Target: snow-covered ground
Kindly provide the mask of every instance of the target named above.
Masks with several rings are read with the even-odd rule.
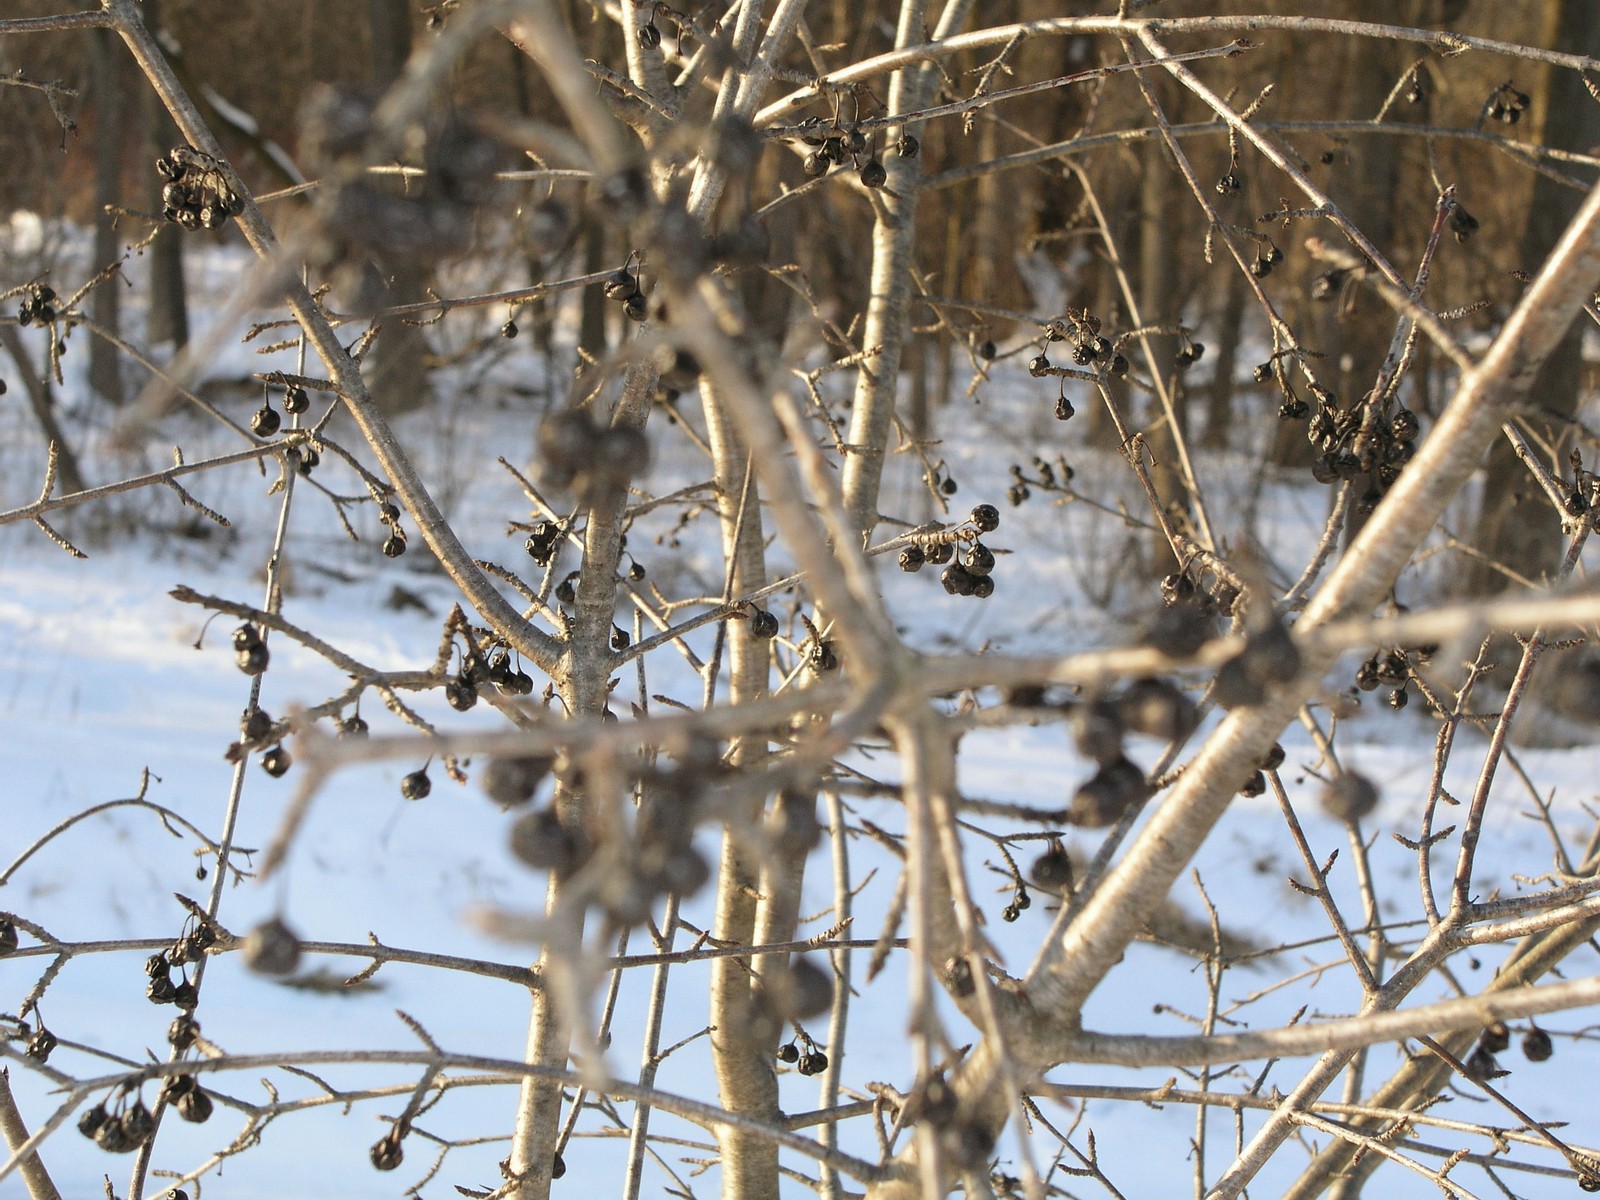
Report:
[[[244,464],[185,482],[233,525],[211,528],[161,488],[86,507],[56,521],[89,555],[72,560],[26,522],[0,528],[0,870],[40,835],[88,806],[134,795],[148,769],[150,798],[216,836],[233,772],[224,759],[249,688],[227,642],[232,623],[170,598],[174,585],[257,604],[279,501],[266,493],[275,473]],[[433,794],[416,804],[400,798],[399,778],[421,762],[342,770],[322,791],[284,872],[266,886],[247,881],[226,890],[220,920],[236,932],[280,911],[307,940],[384,944],[527,964],[538,949],[490,939],[466,915],[485,906],[532,914],[543,904],[544,880],[509,855],[506,817],[477,790],[432,771]],[[1028,380],[1012,360],[977,404],[957,398],[940,419],[962,432],[940,450],[961,481],[956,516],[981,500],[1002,505],[996,596],[985,602],[945,595],[930,572],[908,577],[879,559],[890,607],[916,645],[1056,652],[1119,642],[1147,602],[1106,576],[1127,549],[1119,520],[1081,504],[1004,506],[1009,466],[1045,449],[1068,456],[1086,494],[1130,493],[1117,460],[1082,448],[1079,424],[1052,420],[1053,385]],[[392,964],[356,994],[282,986],[247,972],[232,954],[211,963],[198,1016],[209,1041],[234,1055],[419,1048],[394,1010],[404,1010],[450,1052],[517,1059],[526,1037],[528,995],[514,983]],[[421,1118],[397,1173],[375,1173],[367,1154],[406,1094],[284,1115],[204,1185],[208,1195],[253,1200],[303,1195],[392,1196],[419,1181],[432,1161],[426,1136],[485,1141],[453,1150],[423,1196],[498,1185],[515,1092],[503,1086],[456,1088]],[[1286,882],[1305,878],[1272,798],[1238,799],[1194,866],[1224,926],[1264,942],[1307,944],[1227,974],[1219,992],[1227,1017],[1255,1028],[1350,1012],[1360,998],[1347,971],[1310,971],[1340,958],[1318,906]],[[346,540],[325,496],[301,486],[290,514],[284,616],[375,667],[425,668],[455,591],[420,550],[388,561],[369,505],[354,514],[363,542]],[[67,940],[172,939],[183,920],[174,892],[202,899],[193,839],[171,836],[148,810],[121,806],[77,825],[26,862],[0,889],[0,904]],[[526,466],[542,401],[540,363],[524,338],[473,389],[441,387],[437,409],[401,418],[398,429],[474,555],[524,567],[520,536],[506,531],[528,508],[495,454]],[[76,956],[45,993],[41,1014],[63,1041],[50,1063],[78,1078],[116,1072],[107,1055],[164,1057],[171,1010],[144,1001],[143,948]],[[1365,828],[1385,920],[1417,918],[1416,857],[1389,835],[1416,833],[1436,727],[1416,710],[1395,714],[1372,699],[1340,733],[1344,761],[1383,783],[1383,805]],[[1192,1109],[1089,1101],[1073,1143],[1093,1129],[1104,1174],[1128,1197],[1173,1196],[1192,1189]],[[961,786],[972,796],[1060,807],[1087,771],[1059,722],[970,733],[962,745]],[[1205,971],[1176,951],[1139,944],[1091,1002],[1085,1024],[1111,1032],[1189,1033],[1208,1005]],[[1322,523],[1324,492],[1271,478],[1260,492],[1239,459],[1219,455],[1200,466],[1221,529],[1252,533],[1295,570]],[[913,1079],[903,963],[866,984],[860,951],[843,1081],[857,1095],[873,1080],[904,1087]],[[165,419],[147,455],[118,456],[109,445],[109,418],[82,397],[83,336],[73,338],[63,403],[93,483],[162,464],[171,441],[192,461],[235,445],[187,412]],[[1600,1142],[1588,1088],[1592,1043],[1558,1037],[1555,1060],[1535,1067],[1508,1053],[1507,1094],[1580,1145]],[[243,1122],[226,1101],[323,1095],[319,1082],[278,1068],[215,1077],[223,1102],[209,1125],[166,1121],[152,1166],[186,1172],[229,1143]],[[629,546],[670,595],[716,594],[721,572],[709,514],[678,531],[665,510],[635,528]],[[1486,832],[1481,891],[1551,869],[1550,842],[1514,772],[1502,770]],[[1574,845],[1584,844],[1596,795],[1595,750],[1519,751],[1517,756]],[[1318,857],[1342,851],[1333,882],[1350,914],[1360,911],[1344,828],[1319,814],[1310,735],[1291,726],[1284,775]],[[1041,901],[1013,924],[999,919],[1009,894],[992,845],[969,840],[970,868],[981,894],[993,883],[988,932],[1014,975],[1024,972],[1051,917]],[[15,383],[0,404],[0,510],[34,498],[43,449]],[[321,659],[278,637],[261,702],[275,714],[328,698],[344,681]],[[121,1194],[128,1160],[103,1154],[68,1127],[45,1144],[45,1159],[68,1196],[98,1194],[105,1172]],[[587,1110],[569,1149],[563,1190],[619,1187],[623,1154],[600,1112]],[[261,848],[277,829],[298,776],[274,780],[253,766],[246,774],[237,845]],[[608,1063],[619,1079],[636,1072],[648,972],[623,980]],[[704,1029],[708,965],[675,968],[663,1045]],[[893,863],[857,838],[856,881],[879,869],[858,898],[854,937],[874,937],[893,888]],[[705,477],[704,463],[658,424],[656,465],[641,485],[657,495]],[[715,1102],[706,1038],[667,1059],[659,1086]],[[415,1069],[358,1064],[316,1068],[332,1089],[414,1084]],[[1482,986],[1500,954],[1461,955],[1415,1002]],[[0,1004],[12,1012],[49,961],[25,952],[0,961]],[[650,661],[649,691],[697,703],[699,681],[667,651]],[[14,1062],[10,1074],[25,1116],[36,1126],[57,1107],[48,1080]],[[883,509],[928,515],[912,459],[895,459]],[[1174,1073],[1085,1067],[1053,1071],[1057,1082],[1160,1086]],[[814,860],[802,909],[826,927],[833,894],[825,846]],[[1469,731],[1452,760],[1448,787],[1469,792],[1485,743]],[[663,1143],[657,1151],[699,1195],[715,1194],[716,1172],[691,1180],[698,1151]],[[225,286],[243,260],[217,250],[194,256],[201,290]],[[484,707],[462,716],[431,695],[416,705],[442,728],[495,727]],[[1258,1179],[1254,1194],[1269,1197],[1296,1175],[1306,1156],[1292,1145]],[[1460,1119],[1511,1126],[1510,1115],[1465,1094],[1438,1110]],[[1209,1121],[1207,1177],[1232,1155],[1233,1117]],[[851,800],[850,812],[896,832],[905,822],[893,800]],[[1433,1184],[1390,1166],[1379,1185],[1394,1198],[1437,1194]],[[1519,1196],[1570,1194],[1571,1180],[1505,1173]],[[786,1111],[815,1107],[816,1082],[788,1072],[780,1085]],[[269,366],[233,343],[212,374],[231,379]],[[360,494],[354,475],[329,457],[314,477],[339,494]],[[360,958],[312,959],[306,968],[341,980],[364,965]],[[1292,1087],[1304,1062],[1273,1064],[1262,1089]],[[371,699],[362,709],[376,733],[403,731],[401,723]],[[874,1158],[870,1127],[847,1125],[842,1147]],[[704,1141],[694,1126],[656,1116],[652,1132]],[[1479,1195],[1498,1193],[1479,1170],[1461,1167],[1457,1178]],[[1196,886],[1185,881],[1175,898],[1192,913],[1204,912]],[[1421,1140],[1482,1150],[1483,1142],[1430,1131]],[[1377,1047],[1367,1077],[1380,1079],[1398,1052]],[[1588,1013],[1544,1022],[1555,1032],[1582,1030]],[[879,755],[861,766],[892,780],[895,763]],[[1215,1086],[1248,1088],[1260,1063]],[[336,421],[329,434],[360,453],[352,430]],[[0,1181],[0,1200],[25,1195],[16,1176]],[[695,925],[708,921],[704,894],[685,909]],[[1096,835],[1069,833],[1074,849],[1092,855]],[[1062,1128],[1079,1114],[1046,1104],[1046,1114]],[[671,1183],[651,1165],[645,1195]],[[1075,1195],[1097,1193],[1086,1180],[1060,1180]],[[1149,766],[1160,748],[1139,742],[1134,755]],[[951,1009],[951,1039],[969,1040]],[[1039,843],[1017,848],[1025,867]]]

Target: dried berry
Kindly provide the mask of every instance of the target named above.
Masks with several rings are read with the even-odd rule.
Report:
[[[767,640],[775,637],[778,631],[778,622],[776,616],[769,611],[757,609],[751,617],[751,634],[757,638]]]
[[[802,955],[792,960],[788,973],[785,1008],[792,1019],[804,1021],[828,1012],[833,1003],[834,983],[832,971],[822,967],[809,957]]]
[[[1174,741],[1187,737],[1198,724],[1198,709],[1192,700],[1172,684],[1159,678],[1147,677],[1132,682],[1117,699],[1116,706],[1121,722],[1131,730],[1166,741]]]
[[[1529,1029],[1523,1036],[1520,1044],[1523,1055],[1530,1062],[1545,1062],[1553,1056],[1553,1046],[1551,1037],[1546,1031],[1536,1026]]]
[[[540,809],[525,814],[513,824],[510,833],[510,849],[519,860],[530,867],[541,870],[563,870],[575,860],[575,847],[571,837],[552,810]]]
[[[200,1033],[199,1023],[186,1013],[173,1019],[167,1031],[167,1038],[173,1049],[181,1054],[194,1044]]]
[[[9,919],[0,919],[0,958],[12,953],[19,947],[19,936],[15,923]]]
[[[272,976],[283,976],[292,973],[298,966],[302,952],[300,939],[281,917],[272,917],[254,927],[246,937],[242,946],[243,961],[248,968],[259,973]]]
[[[1479,1038],[1479,1044],[1492,1053],[1501,1053],[1510,1047],[1510,1029],[1503,1021],[1495,1021],[1484,1028]]]
[[[528,803],[553,766],[553,759],[547,756],[532,755],[517,757],[502,757],[491,759],[479,776],[480,787],[491,799],[505,807],[513,807]]]
[[[974,542],[962,556],[961,564],[972,576],[987,576],[992,572],[995,564],[995,558],[992,552],[980,542]]]
[[[214,1103],[207,1092],[195,1085],[177,1098],[175,1106],[181,1119],[191,1123],[202,1124],[209,1120],[214,1111]]]
[[[395,558],[404,554],[407,548],[405,536],[397,528],[382,544],[381,550],[385,557]]]
[[[1499,1067],[1494,1055],[1480,1044],[1465,1060],[1463,1073],[1466,1078],[1475,1082],[1487,1082],[1510,1073]]]
[[[99,1103],[84,1111],[80,1116],[77,1123],[77,1127],[80,1133],[87,1138],[94,1139],[100,1130],[113,1120],[103,1103]]]
[[[1044,891],[1056,894],[1064,894],[1072,889],[1073,869],[1071,860],[1064,846],[1059,842],[1053,842],[1048,850],[1034,861],[1029,872],[1029,877],[1036,887]]]
[[[971,574],[963,565],[951,564],[941,574],[941,584],[947,593],[953,595],[971,595],[974,590],[977,577]]]
[[[276,434],[281,426],[281,419],[276,410],[264,404],[262,408],[256,411],[251,418],[250,429],[257,437],[268,438]]]
[[[1114,762],[1123,757],[1124,726],[1116,706],[1107,701],[1097,700],[1079,704],[1072,712],[1071,729],[1078,752],[1101,766]]]
[[[1076,791],[1070,803],[1067,817],[1072,824],[1089,828],[1102,828],[1114,824],[1131,808],[1145,801],[1151,793],[1141,769],[1129,759],[1120,758],[1104,765]]]
[[[474,707],[479,699],[476,687],[470,682],[458,677],[449,681],[445,687],[445,695],[448,703],[454,710],[464,712]]]
[[[400,791],[403,798],[407,800],[414,801],[426,798],[431,792],[431,782],[425,767],[403,776],[400,786]]]
[[[269,748],[260,757],[260,765],[271,777],[278,778],[286,774],[292,764],[292,756],[280,745]]]
[[[779,1045],[776,1055],[779,1061],[792,1064],[799,1060],[799,1051],[795,1044],[791,1042]]]
[[[123,1138],[134,1148],[141,1146],[154,1134],[155,1128],[154,1118],[141,1099],[135,1099],[134,1103],[122,1112],[119,1123]]]
[[[257,676],[263,673],[269,665],[270,655],[267,646],[259,642],[249,647],[236,652],[236,664],[241,671],[248,676]]]
[[[1000,522],[1000,512],[993,504],[981,504],[974,507],[970,516],[971,523],[981,532],[991,532],[997,529]]]
[[[879,159],[874,158],[863,164],[859,171],[859,178],[862,185],[870,189],[876,189],[884,186],[888,173]]]
[[[1355,772],[1345,771],[1328,782],[1322,791],[1321,802],[1326,812],[1334,818],[1349,822],[1367,817],[1376,809],[1379,799],[1378,789],[1368,778]]]
[[[390,1171],[395,1169],[402,1163],[404,1155],[401,1138],[398,1130],[392,1130],[380,1139],[370,1150],[370,1160],[376,1169],[382,1171]]]
[[[34,1061],[42,1064],[46,1062],[52,1052],[60,1042],[55,1034],[41,1025],[28,1041],[25,1048],[25,1055]]]

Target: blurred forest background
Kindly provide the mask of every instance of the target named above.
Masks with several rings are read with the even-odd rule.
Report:
[[[1104,86],[1051,89],[927,127],[916,258],[926,296],[962,297],[964,308],[918,305],[905,352],[913,427],[937,435],[937,410],[963,386],[967,356],[1068,306],[1126,328],[1125,305],[1090,206],[1104,210],[1147,325],[1181,323],[1211,350],[1201,384],[1173,378],[1178,417],[1198,446],[1224,447],[1241,412],[1274,408],[1280,380],[1260,380],[1244,348],[1268,336],[1245,282],[1223,254],[1207,264],[1189,193],[1137,88],[1124,79]],[[1434,262],[1433,293],[1461,328],[1496,329],[1595,177],[1587,152],[1600,143],[1600,105],[1589,99],[1596,82],[1562,69],[1477,54],[1447,56],[1416,42],[1275,32],[1269,46],[1225,66],[1233,102],[1264,96],[1253,115],[1297,150],[1307,171],[1402,272],[1423,253],[1440,184],[1453,184],[1470,223],[1451,226],[1463,249]],[[455,6],[392,0],[246,0],[221,10],[208,0],[145,0],[142,10],[249,185],[264,197],[295,187],[301,108],[312,85],[335,81],[378,94]],[[161,180],[148,164],[178,140],[154,96],[123,77],[133,70],[105,29],[0,41],[0,70],[67,84],[78,94],[57,99],[75,129],[63,138],[44,93],[25,87],[0,88],[0,211],[41,206],[100,230],[99,261],[111,261],[120,246],[108,209],[158,210]],[[1584,55],[1600,55],[1600,24],[1584,0],[1362,0],[1284,5],[1166,1],[1138,13],[1165,18],[1273,11],[1456,32]],[[1282,251],[1274,300],[1304,346],[1322,355],[1318,376],[1333,394],[1354,399],[1369,390],[1393,333],[1386,306],[1372,293],[1324,281],[1292,229],[1274,242],[1264,222],[1261,254]],[[767,225],[772,262],[806,263],[807,284],[827,312],[861,313],[868,284],[870,209],[835,191],[787,207]],[[1520,520],[1527,482],[1504,443],[1492,460],[1478,536],[1483,557],[1464,577],[1477,592],[1551,569],[1561,541],[1555,522]],[[1232,160],[1226,131],[1193,96],[1159,71],[1145,79],[1197,167],[1216,181],[1218,217],[1244,227],[1285,205],[1279,181]],[[524,185],[524,211],[553,204],[578,218],[553,241],[518,225],[524,282],[608,269],[629,252],[581,202],[583,181]],[[807,62],[790,63],[795,82],[890,47],[895,7],[884,0],[828,0],[808,10]],[[545,113],[555,104],[525,56],[504,40],[483,39],[464,60],[451,85],[460,108]],[[1120,58],[1112,39],[1050,37],[1013,46],[990,86],[1068,74]],[[182,344],[188,333],[179,230],[169,225],[158,234],[147,344]],[[415,329],[392,333],[374,392],[391,408],[425,401],[435,348]],[[1575,332],[1538,389],[1556,450],[1589,379]],[[745,297],[778,344],[805,300],[767,274],[751,273]],[[620,61],[622,29],[576,0],[565,0],[566,16],[595,61]],[[626,331],[597,288],[581,295],[582,350],[598,357]],[[1084,14],[1098,6],[1034,0],[992,0],[983,6],[983,24]],[[95,390],[116,406],[134,385],[112,345],[92,339]],[[763,196],[804,181],[798,156],[762,156],[744,194]],[[946,69],[960,93],[993,57],[988,49],[950,58]],[[1431,416],[1429,344],[1416,346],[1414,409]],[[1280,463],[1310,462],[1311,447],[1284,422],[1274,455]],[[95,320],[116,330],[119,288],[94,291]],[[534,307],[521,324],[547,348],[555,309]],[[402,299],[424,299],[430,279],[421,271],[394,280]],[[45,15],[60,8],[48,0],[11,0],[13,16]],[[1091,434],[1105,445],[1115,436],[1097,405]],[[10,262],[0,283],[19,284],[34,264]],[[1215,41],[1192,33],[1169,42],[1175,52]],[[304,201],[288,195],[269,204],[269,214]]]

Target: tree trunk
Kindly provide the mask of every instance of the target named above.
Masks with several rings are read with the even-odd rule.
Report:
[[[189,336],[181,232],[176,226],[165,223],[149,249],[151,279],[146,338],[151,345],[171,344],[175,352],[187,343]],[[181,140],[173,123],[153,91],[141,88],[141,112],[146,138],[153,156],[159,158]],[[141,178],[146,179],[145,204],[152,212],[161,209],[162,178],[154,170],[144,171],[141,163]],[[159,0],[144,0],[145,23],[156,33],[160,29]]]
[[[110,207],[120,205],[125,116],[123,97],[126,87],[127,64],[113,33],[103,28],[90,31],[96,138],[94,153],[96,210],[93,260],[97,267],[107,266],[119,256],[119,240]],[[115,345],[101,337],[89,336],[89,381],[94,391],[116,407],[124,402],[120,355]],[[102,281],[93,291],[92,316],[95,324],[112,336],[120,337],[120,291],[123,285],[120,274]]]
[[[1499,591],[1516,576],[1537,582],[1556,568],[1565,544],[1559,516],[1552,511],[1506,439],[1501,438],[1490,452],[1477,526],[1477,544],[1491,563],[1475,562],[1468,575],[1468,588],[1475,594]],[[1544,67],[1544,77],[1536,83],[1531,118],[1544,124],[1533,139],[1539,145],[1580,150],[1600,140],[1600,110],[1587,95],[1583,79],[1577,72]],[[1522,261],[1525,268],[1543,261],[1581,203],[1582,195],[1540,174],[1535,178],[1522,237]],[[1561,418],[1576,414],[1581,394],[1582,340],[1588,321],[1580,316],[1543,368],[1532,393],[1540,407]],[[1600,51],[1600,26],[1593,21],[1593,6],[1572,0],[1547,5],[1539,44],[1570,53],[1593,55]],[[1570,427],[1555,428],[1552,442],[1561,453],[1571,444]],[[1549,465],[1559,474],[1566,470],[1564,460]],[[1489,563],[1499,564],[1513,573],[1509,576]]]
[[[384,322],[368,353],[366,371],[372,393],[384,411],[392,415],[431,405],[434,395],[425,360],[430,350],[422,327],[392,317]],[[411,26],[407,0],[368,0],[369,74],[374,90],[381,93],[394,83],[403,69],[411,49]],[[386,306],[413,303],[427,298],[429,279],[427,270],[404,262],[389,269],[384,281]]]

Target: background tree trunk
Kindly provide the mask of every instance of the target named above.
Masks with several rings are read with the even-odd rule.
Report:
[[[176,350],[185,345],[189,337],[181,231],[168,223],[158,233],[149,250],[151,278],[147,319],[146,338],[151,345],[169,344]],[[153,92],[141,89],[141,117],[152,158],[159,158],[180,140],[171,119]],[[140,177],[145,180],[145,204],[152,211],[160,211],[162,179],[154,170],[145,171],[142,163]],[[159,0],[144,0],[145,21],[154,32],[160,29]]]
[[[115,37],[109,30],[97,29],[90,32],[96,139],[94,145],[95,173],[95,210],[94,261],[103,264],[114,262],[119,254],[119,239],[110,207],[120,205],[126,113],[124,99],[128,66]],[[102,338],[89,336],[89,382],[96,393],[116,407],[124,402],[120,355],[114,345]],[[93,291],[92,316],[95,324],[112,336],[121,336],[120,289],[124,286],[120,273],[104,281]]]

